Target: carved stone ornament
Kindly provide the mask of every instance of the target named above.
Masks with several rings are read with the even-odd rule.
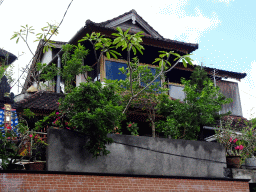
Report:
[[[133,14],[132,19],[132,23],[135,24],[136,24],[136,18]]]

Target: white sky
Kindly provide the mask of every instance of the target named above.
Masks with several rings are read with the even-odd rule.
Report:
[[[106,1],[101,0],[95,1],[91,1],[75,0],[71,5],[63,22],[59,29],[59,35],[52,38],[53,40],[62,41],[69,41],[80,28],[84,26],[86,20],[89,19],[95,22],[102,22],[111,19],[134,8],[140,16],[146,21],[157,31],[166,38],[178,40],[193,43],[199,43],[199,47],[201,48],[200,40],[203,36],[207,36],[210,31],[216,29],[222,24],[222,20],[215,11],[209,12],[208,16],[203,15],[204,10],[199,6],[194,7],[192,11],[186,8],[193,0],[172,0],[150,1],[150,3],[143,1],[137,1],[131,0],[126,3],[112,0]],[[33,26],[36,33],[40,32],[40,28],[46,26],[46,22],[53,23],[59,23],[61,20],[67,7],[71,0],[64,0],[60,1],[54,0],[46,0],[42,1],[36,0],[5,0],[0,6],[0,24],[1,28],[0,43],[0,47],[18,56],[25,52],[14,62],[15,68],[15,77],[18,78],[18,68],[24,67],[30,60],[32,56],[28,49],[21,40],[17,45],[15,41],[10,39],[14,31],[18,31],[21,25],[26,25]],[[245,81],[239,82],[240,95],[242,103],[243,113],[246,118],[250,118],[250,110],[255,106],[256,98],[252,94],[256,95],[256,81],[254,75],[256,72],[256,60],[251,63],[252,67],[246,71],[251,77]],[[206,0],[202,3],[210,3],[215,2],[225,6],[230,6],[234,0]],[[34,52],[36,48],[37,44],[32,41],[36,39],[32,34],[29,38],[29,44]],[[18,92],[16,85],[12,90],[16,95]],[[202,61],[195,61],[196,64]],[[256,111],[254,107],[254,112]]]

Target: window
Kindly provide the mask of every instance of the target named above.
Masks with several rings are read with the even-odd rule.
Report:
[[[168,88],[169,86],[169,96],[175,99],[180,99],[178,100],[184,101],[185,97],[184,88],[182,85],[174,84],[169,83]]]
[[[127,64],[113,61],[106,60],[105,62],[106,72],[106,79],[115,80],[125,80],[126,76],[120,72],[119,68],[123,68],[121,67],[127,68]]]
[[[125,80],[126,76],[120,72],[119,68],[123,68],[121,67],[127,68],[127,64],[125,63],[114,61],[107,60],[105,61],[106,75],[106,79],[115,80]],[[156,69],[153,67],[148,67],[152,70],[151,71],[153,74],[154,76],[156,73]],[[160,82],[160,86],[161,86],[161,82],[160,77],[154,81],[156,82]],[[145,82],[141,82],[141,85],[144,86],[147,84]],[[149,83],[148,81],[147,83]]]

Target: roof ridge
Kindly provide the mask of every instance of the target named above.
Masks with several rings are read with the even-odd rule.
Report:
[[[161,36],[162,38],[153,37],[153,36],[144,33],[144,37],[142,38],[145,38],[157,40],[161,40],[166,42],[179,44],[194,47],[197,49],[198,47],[198,43],[189,43],[176,40],[172,40],[172,39],[165,38]],[[94,25],[100,27],[107,28],[109,27],[105,27],[105,26],[109,20],[104,22],[98,23],[94,22],[89,19],[87,20],[86,21],[86,26],[90,25]],[[131,29],[129,32],[135,33]],[[111,26],[109,29],[113,29]],[[151,27],[150,24],[149,26]],[[155,31],[153,28],[152,29]]]
[[[132,13],[134,14],[141,20],[154,32],[159,36],[160,36],[160,40],[161,38],[165,38],[157,32],[153,27],[138,14],[135,9],[133,9],[129,11],[122,14],[118,16],[103,22],[97,23],[93,22],[90,20],[86,20],[86,24],[94,23],[95,24],[101,26],[106,27],[106,25],[114,21],[122,18],[123,17]]]

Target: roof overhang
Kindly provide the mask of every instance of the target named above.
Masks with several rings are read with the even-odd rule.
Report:
[[[6,63],[4,64],[9,65],[14,62],[17,58],[15,55],[5,50],[0,48],[0,58],[4,59],[8,58]]]
[[[244,78],[245,78],[247,74],[246,73],[242,73],[229,71],[213,68],[203,66],[203,68],[209,75],[213,75],[215,69],[216,75],[217,77],[226,78],[230,78],[235,79],[239,81]],[[186,68],[182,65],[184,64],[180,62],[175,68],[178,69],[189,71],[193,72],[196,66],[199,66],[197,65],[192,65],[194,66],[188,65]]]

